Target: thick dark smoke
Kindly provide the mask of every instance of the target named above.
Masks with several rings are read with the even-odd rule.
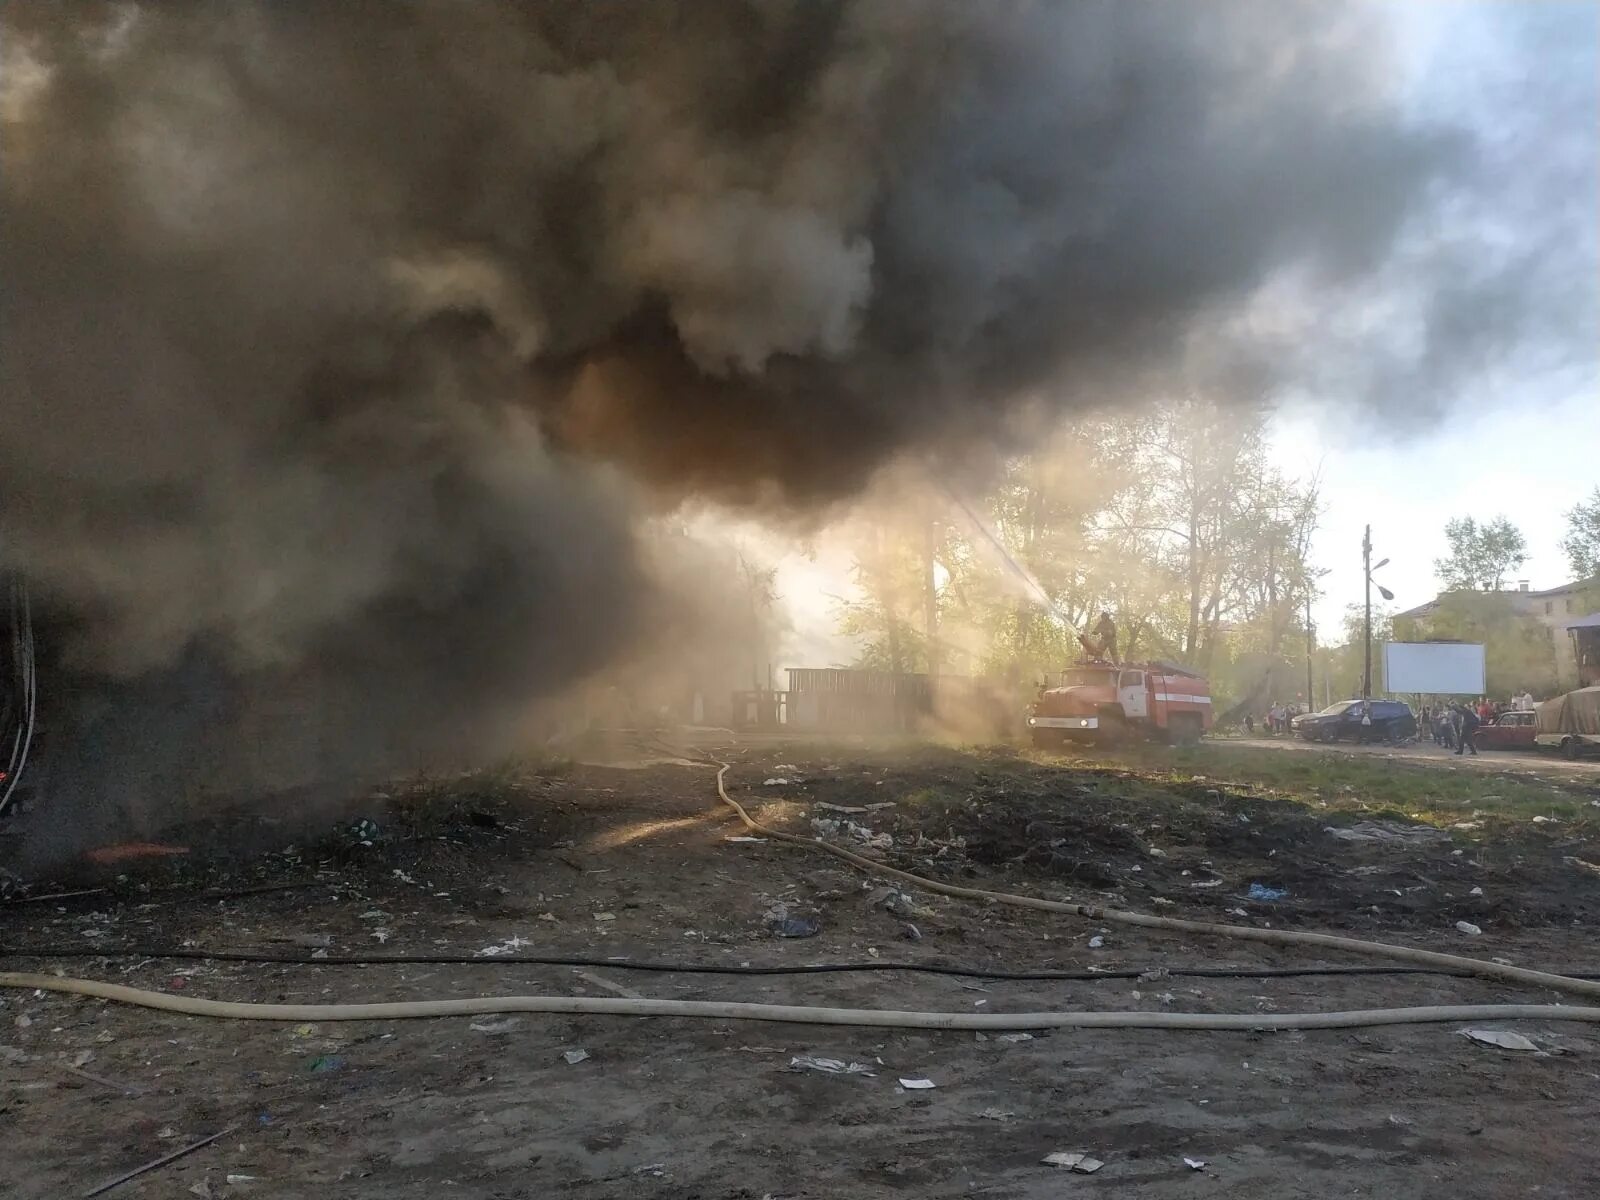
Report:
[[[1261,392],[1284,381],[1241,313],[1282,274],[1346,296],[1382,270],[1428,206],[1472,177],[1473,147],[1458,135],[1409,123],[1390,93],[1384,28],[1367,9],[1317,2],[1150,3],[774,2],[274,3],[9,5],[5,11],[0,567],[24,575],[49,617],[56,669],[85,685],[90,700],[57,699],[54,761],[73,789],[176,795],[204,787],[264,787],[399,764],[494,740],[518,700],[563,688],[648,637],[661,597],[637,550],[635,513],[691,494],[758,505],[815,505],[850,493],[891,456],[991,436],[1016,401],[1102,402],[1159,387],[1207,385]]]

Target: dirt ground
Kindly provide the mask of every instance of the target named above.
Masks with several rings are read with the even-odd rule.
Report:
[[[1600,1146],[1594,1137],[1600,1029],[1561,1021],[1516,1025],[1540,1050],[1518,1053],[1471,1042],[1454,1025],[1304,1033],[1077,1031],[1019,1039],[715,1021],[533,1016],[304,1026],[191,1019],[46,993],[0,992],[0,1195],[25,1200],[75,1196],[144,1162],[225,1129],[217,1142],[108,1192],[113,1198],[644,1197],[661,1200],[924,1196],[929,1197],[1590,1197],[1600,1193]],[[704,765],[687,760],[630,766],[554,765],[365,798],[346,812],[378,823],[373,846],[321,829],[309,840],[278,816],[190,827],[191,859],[88,883],[108,891],[0,906],[0,962],[224,999],[317,1002],[531,993],[650,996],[982,1012],[1063,1009],[1249,1012],[1560,999],[1556,994],[1428,974],[1199,978],[1182,970],[1350,963],[1221,939],[1197,941],[912,893],[908,911],[886,911],[877,881],[828,856],[740,836]],[[746,742],[702,747],[734,764],[729,789],[766,821],[809,834],[824,805],[889,805],[846,817],[894,839],[883,860],[942,880],[1200,918],[1325,929],[1571,971],[1600,971],[1591,933],[1600,911],[1599,849],[1585,824],[1443,829],[1265,796],[1238,782],[1157,780],[1134,765],[1071,763],[1009,751]],[[877,961],[1145,972],[1145,977],[1011,982],[900,972],[741,976],[628,971],[625,958],[722,965]],[[330,955],[476,953],[491,948],[616,959],[604,966],[263,964],[167,959],[145,952],[180,947]],[[816,937],[780,939],[767,927],[775,907],[822,924]],[[862,1063],[872,1074],[831,1075],[790,1066],[801,1054]],[[1060,1150],[1087,1152],[1106,1164],[1090,1176],[1040,1163]],[[1288,890],[1281,900],[1249,900],[1251,883]],[[1371,830],[1380,840],[1345,840],[1327,829]]]

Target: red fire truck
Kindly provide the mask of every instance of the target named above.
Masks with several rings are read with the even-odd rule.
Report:
[[[1208,680],[1196,672],[1169,662],[1115,663],[1097,659],[1084,661],[1065,671],[1059,686],[1041,689],[1027,716],[1027,727],[1036,746],[1058,745],[1070,739],[1110,745],[1137,738],[1151,738],[1183,744],[1194,744],[1214,723]]]

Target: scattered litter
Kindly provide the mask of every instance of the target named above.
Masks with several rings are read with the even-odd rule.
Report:
[[[345,1065],[345,1061],[342,1057],[335,1055],[320,1056],[313,1061],[309,1070],[314,1073],[325,1073],[339,1070]]]
[[[600,923],[613,922],[617,919],[615,914],[610,912],[595,913],[593,918],[595,922]]]
[[[1167,852],[1159,847],[1152,846],[1148,848],[1148,856],[1155,858],[1163,858],[1167,857]]]
[[[977,1116],[981,1119],[1004,1122],[1015,1116],[1014,1112],[991,1106],[980,1111]]]
[[[1398,1114],[1389,1114],[1387,1120],[1389,1124],[1396,1127],[1405,1128],[1413,1126],[1414,1122],[1408,1118]]]
[[[1249,915],[1246,909],[1236,907],[1225,910],[1227,914],[1240,917],[1246,917]]]
[[[1191,1158],[1186,1156],[1182,1159],[1186,1166],[1193,1170],[1198,1171],[1204,1170],[1208,1163],[1206,1160]]]
[[[1220,878],[1192,883],[1189,886],[1196,889],[1210,889],[1220,887],[1225,881]]]
[[[819,916],[814,914],[792,915],[785,904],[777,904],[770,908],[765,915],[765,922],[768,929],[776,936],[784,938],[807,938],[817,935],[822,930],[822,923]]]
[[[1044,1164],[1066,1169],[1077,1173],[1090,1174],[1099,1170],[1104,1164],[1086,1153],[1059,1151],[1046,1156],[1040,1161]]]
[[[215,1142],[234,1131],[234,1127],[230,1127],[143,1164],[84,1193],[84,1200],[103,1194],[124,1183],[201,1149]]]
[[[227,1183],[234,1186],[252,1183],[257,1181],[258,1177],[252,1175],[242,1174],[229,1174],[225,1177]]]
[[[474,957],[497,957],[512,954],[524,946],[533,944],[517,936],[514,936],[504,942],[483,947],[474,953]]]
[[[1395,822],[1381,821],[1362,821],[1347,827],[1325,827],[1325,832],[1334,837],[1349,841],[1370,842],[1381,842],[1395,844],[1426,844],[1450,839],[1448,832],[1429,825],[1406,825]]]
[[[1462,920],[1458,920],[1455,924],[1456,930],[1464,934],[1473,935],[1480,935],[1483,931],[1478,925]]]
[[[1583,859],[1571,856],[1567,856],[1562,860],[1570,865],[1574,866],[1594,874],[1600,875],[1600,865]]]
[[[937,1086],[931,1079],[923,1078],[900,1078],[898,1081],[900,1086],[908,1090],[929,1090]]]
[[[779,763],[773,769],[780,772],[786,771],[791,773],[798,772],[798,767],[794,764]]]
[[[788,785],[792,782],[788,777],[778,776],[767,778],[764,782],[764,786],[779,786]]]
[[[1090,938],[1087,944],[1089,949],[1098,949],[1103,948],[1105,941],[1104,937],[1100,935],[1095,935]]]
[[[876,849],[885,850],[893,848],[894,842],[892,835],[888,833],[874,833],[871,829],[847,820],[824,818],[812,818],[811,825],[817,835],[836,834],[846,834]]]
[[[1522,1034],[1510,1031],[1479,1029],[1464,1029],[1459,1032],[1471,1040],[1509,1050],[1520,1051],[1538,1051],[1538,1046]]]
[[[521,1024],[520,1018],[509,1017],[498,1021],[472,1022],[468,1027],[473,1031],[486,1034],[502,1034],[512,1031]]]
[[[1544,815],[1537,815],[1532,818],[1532,822],[1537,824],[1548,823],[1559,823],[1557,818]]]
[[[768,839],[754,836],[729,836],[723,840],[728,843],[747,844],[765,843]]]
[[[384,927],[373,929],[371,936],[381,944],[385,944],[391,935],[391,930]]]
[[[1034,1035],[1026,1032],[1015,1032],[997,1035],[995,1039],[996,1041],[1008,1043],[1019,1043],[1034,1040]]]
[[[825,802],[815,802],[814,809],[846,815],[857,815],[894,807],[894,801],[884,801],[857,806],[841,805]]]
[[[920,930],[914,923],[907,923],[901,926],[901,934],[902,938],[914,942],[920,942],[923,938]]]
[[[188,1193],[202,1200],[215,1200],[215,1195],[208,1180],[203,1179],[188,1188]]]
[[[1268,887],[1256,881],[1250,885],[1246,895],[1250,900],[1265,901],[1276,901],[1286,898],[1289,894],[1288,889]]]
[[[160,1140],[169,1140],[177,1136],[178,1131],[169,1126],[163,1128],[157,1132],[156,1137]]]
[[[578,1048],[564,1051],[562,1056],[566,1063],[570,1065],[577,1065],[587,1060],[591,1057],[589,1053],[586,1049]]]
[[[1482,897],[1484,894],[1482,887],[1478,886],[1471,889],[1468,895]]]
[[[855,1074],[874,1076],[875,1072],[869,1065],[853,1061],[847,1062],[842,1060],[804,1055],[792,1057],[789,1064],[790,1070],[811,1070],[834,1075]]]

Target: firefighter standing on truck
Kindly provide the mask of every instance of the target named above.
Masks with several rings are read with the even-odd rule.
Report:
[[[1100,648],[1100,657],[1113,662],[1118,661],[1117,629],[1110,612],[1103,611],[1092,631],[1092,635]]]

